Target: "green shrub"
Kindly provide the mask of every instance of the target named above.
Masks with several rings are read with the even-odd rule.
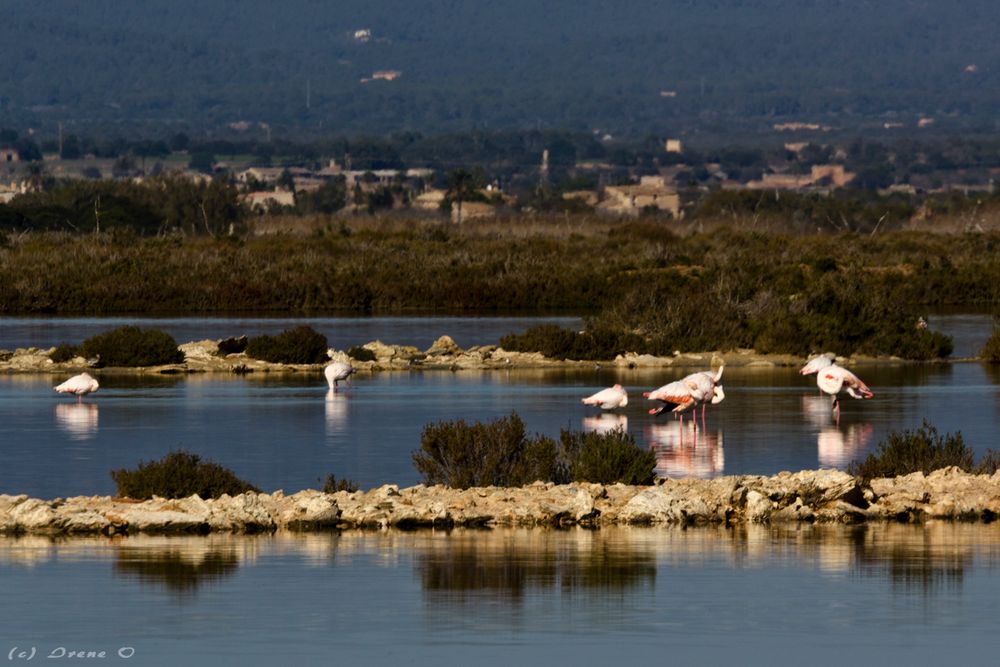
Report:
[[[303,325],[283,332],[275,336],[264,335],[251,338],[246,347],[246,354],[253,358],[275,363],[312,364],[321,363],[328,360],[328,347],[326,337],[308,326]]]
[[[218,346],[219,355],[238,354],[244,352],[246,349],[248,344],[248,340],[246,336],[241,336],[237,337],[230,337],[219,341]]]
[[[360,487],[358,483],[349,479],[343,479],[339,480],[332,474],[328,474],[322,490],[325,493],[335,493],[343,491],[352,493],[358,491]]]
[[[1000,364],[1000,327],[995,327],[993,332],[980,353],[980,357],[992,364]]]
[[[527,439],[523,422],[514,412],[509,417],[501,418],[486,424],[478,422],[470,425],[462,420],[426,425],[421,436],[421,449],[413,453],[414,465],[427,484],[445,484],[454,488],[465,488],[481,486],[520,486],[539,480],[551,480],[556,474],[556,445],[552,439],[541,436]]]
[[[960,432],[939,436],[937,430],[924,419],[922,426],[916,431],[891,432],[887,440],[880,442],[875,453],[869,454],[863,462],[851,462],[848,471],[853,475],[868,479],[898,476],[920,471],[926,474],[938,469],[950,466],[956,466],[970,473],[973,469],[973,451],[965,445]]]
[[[608,484],[619,483],[634,485],[650,485],[654,480],[655,455],[652,451],[642,449],[636,445],[634,438],[620,427],[607,433],[561,431],[560,442],[562,453],[569,465],[569,475],[572,481]]]
[[[134,326],[124,326],[117,329],[94,336],[84,341],[79,350],[80,355],[86,357],[99,357],[102,364],[107,366],[134,367],[163,365],[183,362],[185,357],[172,336],[165,332],[153,329],[143,330]]]
[[[65,343],[63,343],[55,347],[48,357],[55,363],[61,363],[69,361],[79,356],[79,347]]]
[[[233,472],[213,462],[202,462],[199,456],[183,451],[175,451],[156,461],[139,464],[135,470],[120,469],[112,471],[111,475],[117,486],[117,495],[137,499],[148,499],[155,495],[164,498],[185,498],[197,493],[202,499],[217,498],[224,494],[233,496],[246,492],[259,492],[256,487],[236,477]]]
[[[597,328],[581,332],[576,332],[551,324],[533,326],[522,334],[510,334],[501,338],[500,345],[504,350],[524,352],[539,352],[552,359],[603,360],[612,359],[619,354],[640,349],[644,347],[642,338],[634,334],[614,332],[605,328]]]
[[[358,361],[372,361],[376,360],[376,354],[371,350],[362,346],[353,346],[347,350],[347,355],[351,358]]]

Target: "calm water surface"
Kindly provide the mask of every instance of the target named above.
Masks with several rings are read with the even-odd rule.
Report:
[[[977,363],[883,365],[855,368],[877,395],[872,401],[845,400],[840,425],[834,424],[828,398],[820,395],[812,378],[799,376],[794,368],[726,368],[726,401],[709,409],[705,426],[694,430],[689,418],[683,425],[669,415],[649,416],[641,393],[680,377],[691,369],[625,370],[590,368],[579,370],[463,372],[436,371],[357,374],[352,389],[329,393],[320,373],[274,376],[100,376],[102,389],[81,403],[51,392],[57,378],[46,375],[0,375],[0,439],[6,464],[0,467],[0,491],[46,497],[114,492],[109,471],[160,457],[180,447],[226,465],[264,490],[315,488],[328,473],[355,481],[367,488],[390,482],[409,486],[420,481],[410,459],[425,425],[443,420],[487,421],[516,412],[530,431],[557,437],[561,429],[598,430],[624,426],[640,443],[657,451],[659,475],[772,474],[782,470],[844,466],[870,452],[891,430],[916,429],[925,417],[943,433],[961,431],[967,444],[978,452],[1000,447],[1000,371]],[[624,385],[632,396],[628,408],[612,415],[581,406],[579,398],[617,381]],[[988,320],[983,320],[982,335],[988,335]]]
[[[38,660],[58,649],[109,651],[132,647],[134,664],[408,664],[423,665],[596,664],[625,659],[674,664],[994,664],[1000,640],[995,630],[1000,604],[1000,524],[765,528],[440,531],[241,537],[80,539],[0,538],[0,657],[35,647]],[[977,363],[856,367],[877,395],[872,401],[846,401],[839,426],[812,381],[789,369],[726,368],[726,401],[710,410],[704,428],[648,416],[642,393],[688,372],[676,370],[361,373],[350,390],[330,394],[320,374],[273,377],[101,377],[102,390],[81,403],[52,394],[53,376],[0,375],[0,492],[49,497],[114,492],[109,472],[183,448],[220,462],[265,490],[316,487],[328,472],[369,486],[420,481],[410,462],[424,424],[446,419],[488,420],[517,411],[531,431],[557,435],[560,429],[627,428],[643,446],[654,447],[661,476],[762,473],[843,465],[868,453],[889,430],[918,427],[925,416],[943,432],[959,430],[973,449],[998,448],[1000,372]],[[394,321],[391,334],[369,329],[337,347],[377,338],[426,346],[454,323]],[[934,324],[956,336],[956,355],[973,354],[989,334],[989,319],[960,317]],[[2,336],[15,329],[0,320],[0,349],[81,339],[67,334],[77,322],[66,320],[34,328],[16,343]],[[627,386],[633,401],[621,414],[603,415],[580,405],[579,398],[616,381]],[[227,325],[181,321],[180,340],[260,332]],[[458,343],[494,342],[513,322],[469,321],[480,332]],[[89,323],[95,333],[111,327],[102,320]],[[292,323],[270,322],[278,332]]]
[[[660,528],[364,533],[293,536],[88,539],[0,538],[0,574],[6,603],[0,609],[2,655],[34,647],[43,656],[64,647],[68,650],[134,649],[133,664],[275,664],[416,665],[604,664],[624,659],[649,664],[841,665],[845,664],[994,665],[1000,640],[995,628],[1000,606],[1000,525],[932,524],[925,526],[823,526],[678,529]]]

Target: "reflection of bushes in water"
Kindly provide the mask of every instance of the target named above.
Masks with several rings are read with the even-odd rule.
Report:
[[[650,553],[608,544],[596,538],[589,550],[577,550],[572,540],[565,544],[560,539],[547,540],[544,545],[535,546],[504,542],[500,548],[494,548],[487,537],[483,544],[472,539],[452,538],[441,548],[416,556],[423,588],[426,592],[487,593],[519,602],[528,591],[560,588],[569,593],[582,589],[614,591],[654,585],[656,572],[655,557]]]
[[[857,570],[864,576],[888,579],[893,587],[926,595],[935,594],[944,589],[959,589],[963,581],[965,570],[971,563],[972,557],[968,549],[932,539],[921,526],[902,526],[923,533],[915,539],[884,541],[881,534],[875,533],[871,526],[858,526],[848,534],[853,543]]]
[[[172,592],[183,593],[193,593],[203,584],[221,579],[234,573],[239,565],[239,560],[234,551],[211,550],[195,558],[187,557],[178,550],[157,551],[152,553],[148,550],[123,548],[119,551],[114,566],[115,573],[128,577],[134,577],[142,582],[161,585]]]

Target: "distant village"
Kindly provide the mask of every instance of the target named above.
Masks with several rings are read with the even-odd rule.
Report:
[[[719,190],[804,193],[826,196],[845,188],[872,190],[883,196],[952,193],[993,193],[1000,167],[962,168],[947,164],[908,169],[904,183],[888,178],[860,183],[858,173],[849,169],[848,151],[840,147],[789,141],[764,164],[736,166],[719,161],[702,161],[688,155],[681,139],[662,140],[660,154],[637,169],[598,160],[581,160],[554,167],[545,148],[533,168],[523,169],[518,178],[498,177],[479,168],[470,182],[474,187],[456,195],[451,180],[454,171],[419,167],[400,169],[352,169],[349,155],[282,166],[256,164],[252,156],[212,160],[195,168],[195,159],[186,151],[174,151],[153,159],[127,155],[108,159],[85,153],[68,160],[57,153],[43,153],[40,159],[26,159],[16,147],[0,147],[0,204],[45,187],[45,183],[79,180],[126,179],[138,182],[168,173],[198,181],[225,179],[235,186],[246,208],[261,215],[296,212],[299,201],[328,187],[341,188],[342,202],[335,212],[346,215],[372,211],[372,201],[378,201],[377,209],[406,211],[463,220],[493,217],[509,211],[533,211],[540,191],[546,193],[548,208],[592,212],[614,216],[652,215],[679,220],[702,195]],[[817,164],[816,155],[828,159]]]

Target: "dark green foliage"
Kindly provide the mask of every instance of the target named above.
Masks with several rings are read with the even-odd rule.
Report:
[[[339,480],[332,474],[328,474],[322,489],[323,493],[335,493],[343,491],[351,493],[358,491],[360,487],[357,482],[349,479],[343,479]]]
[[[143,330],[134,326],[122,326],[117,329],[94,336],[84,341],[79,350],[80,355],[88,358],[99,357],[102,364],[106,366],[133,367],[151,366],[180,363],[185,359],[184,353],[178,349],[177,343],[171,335],[163,331],[152,329]]]
[[[1000,452],[993,449],[988,449],[980,461],[973,470],[978,474],[994,475],[1000,468]]]
[[[244,335],[244,336],[226,338],[219,341],[218,346],[219,353],[223,355],[243,353],[246,349],[248,344],[248,338]]]
[[[562,431],[558,445],[552,439],[542,436],[526,438],[523,423],[516,414],[485,424],[478,422],[470,425],[461,420],[434,424],[425,426],[421,441],[421,450],[412,454],[415,465],[427,484],[441,483],[456,488],[467,488],[475,486],[519,486],[535,481],[549,481],[560,483],[583,481],[601,483],[652,484],[655,459],[654,453],[639,448],[632,437],[620,429],[605,434]]]
[[[592,329],[580,332],[576,332],[561,328],[557,325],[540,325],[529,328],[524,334],[510,334],[501,338],[500,346],[508,351],[538,352],[555,359],[606,360],[612,359],[619,354],[640,349],[646,346],[639,336],[625,332],[618,333],[603,329]]]
[[[236,477],[234,473],[214,462],[202,461],[200,456],[184,451],[170,453],[158,461],[140,462],[135,470],[120,469],[112,471],[111,475],[117,486],[117,495],[137,499],[148,499],[155,496],[166,498],[185,498],[197,493],[202,499],[217,498],[225,494],[232,496],[247,492],[260,492],[256,487]]]
[[[282,332],[275,336],[263,335],[249,339],[246,349],[247,355],[253,358],[275,363],[306,364],[322,363],[328,359],[328,347],[326,337],[308,326],[304,325]]]
[[[56,363],[63,363],[71,360],[79,355],[79,347],[64,343],[55,347],[49,356],[52,361]]]
[[[980,353],[980,356],[986,361],[992,364],[1000,364],[1000,327],[995,327],[993,332]]]
[[[523,421],[515,414],[485,424],[478,422],[471,425],[462,420],[426,425],[421,436],[421,449],[413,453],[414,465],[427,484],[445,484],[456,489],[483,486],[520,486],[539,480],[551,480],[556,472],[556,446],[553,440],[540,436],[526,438]]]
[[[926,474],[938,469],[950,466],[956,466],[967,472],[973,471],[973,451],[965,445],[960,432],[939,436],[936,428],[924,419],[922,426],[916,431],[891,432],[887,440],[880,442],[875,453],[869,454],[863,462],[852,462],[848,470],[853,475],[868,479],[898,476],[920,471]]]
[[[371,350],[363,346],[357,345],[347,349],[347,355],[351,358],[358,361],[374,361],[376,357],[375,353]]]
[[[648,485],[653,483],[656,458],[652,451],[642,449],[636,445],[634,438],[620,427],[607,433],[561,431],[560,440],[561,453],[569,465],[569,475],[572,481],[601,483],[606,484],[620,483],[634,485]]]

